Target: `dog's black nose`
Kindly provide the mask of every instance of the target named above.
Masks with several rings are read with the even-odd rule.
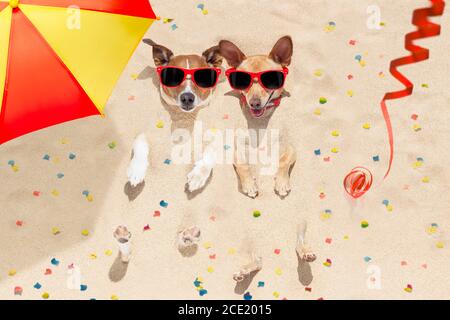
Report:
[[[260,109],[262,105],[261,103],[261,99],[257,98],[253,98],[250,100],[250,104],[251,108],[256,109]]]
[[[188,92],[181,94],[180,100],[183,107],[187,107],[189,108],[193,106],[195,99],[195,97],[193,93]]]

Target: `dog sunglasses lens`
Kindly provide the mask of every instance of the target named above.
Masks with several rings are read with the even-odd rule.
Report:
[[[251,75],[248,74],[244,72],[231,72],[229,75],[229,79],[231,87],[238,90],[242,90],[247,89],[250,85],[252,80]]]
[[[218,76],[217,71],[213,69],[202,69],[194,72],[194,78],[195,82],[199,87],[204,88],[210,88],[214,86],[216,84]]]
[[[161,71],[161,75],[160,80],[161,78],[161,82],[164,86],[173,87],[178,86],[183,82],[184,76],[184,71],[180,69],[176,68],[166,68]]]
[[[262,74],[261,75],[261,81],[264,86],[268,89],[273,90],[279,89],[283,87],[285,78],[283,72],[277,71],[270,71]]]

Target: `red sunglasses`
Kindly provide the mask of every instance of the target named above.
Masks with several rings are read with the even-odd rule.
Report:
[[[198,87],[207,89],[215,87],[218,81],[221,70],[222,69],[209,67],[203,68],[187,69],[179,67],[167,66],[161,66],[157,68],[161,84],[166,87],[177,87],[181,85],[186,79],[187,75],[191,75],[191,79]]]
[[[255,78],[266,90],[276,90],[282,88],[284,85],[286,77],[289,72],[288,67],[283,67],[283,70],[269,70],[256,73],[238,70],[234,68],[229,69],[226,71],[226,75],[229,81],[231,87],[236,90],[245,90],[249,89],[252,85]]]

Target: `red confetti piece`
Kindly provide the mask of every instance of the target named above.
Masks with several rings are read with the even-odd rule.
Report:
[[[161,212],[157,210],[155,211],[154,212],[153,217],[160,217],[161,216]]]
[[[274,252],[275,254],[279,255],[281,251],[280,249],[275,249]]]
[[[52,274],[52,270],[49,268],[46,269],[44,274],[47,275],[51,275]]]
[[[41,195],[41,192],[37,191],[33,191],[33,196],[38,197]]]
[[[147,226],[144,226],[143,231],[150,231],[151,229],[149,225],[145,225]]]
[[[214,255],[209,255],[209,259],[213,260],[216,259],[216,254],[212,254]]]
[[[16,221],[16,226],[20,227],[23,226],[23,221],[19,220]]]

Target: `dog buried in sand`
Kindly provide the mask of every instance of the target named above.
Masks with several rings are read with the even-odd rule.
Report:
[[[151,46],[153,51],[153,58],[160,81],[160,94],[162,102],[167,106],[173,116],[182,121],[195,119],[199,110],[209,105],[214,90],[218,82],[221,71],[222,58],[219,54],[219,47],[215,46],[208,49],[201,55],[174,55],[171,50],[148,39],[142,41]],[[149,163],[148,159],[149,149],[146,136],[143,132],[135,140],[133,146],[133,157],[129,165],[127,172],[128,179],[131,186],[135,187],[144,181]],[[215,164],[214,160],[215,156],[212,148],[206,147],[200,159],[195,163],[194,167],[187,177],[187,189],[191,192],[199,190],[205,186]]]
[[[240,95],[240,103],[242,111],[247,120],[249,136],[246,142],[246,149],[235,150],[235,168],[240,181],[242,192],[252,198],[257,198],[259,191],[256,178],[252,166],[256,164],[251,161],[250,151],[259,149],[266,144],[272,149],[277,147],[276,168],[264,174],[275,175],[275,183],[274,190],[282,198],[286,197],[291,191],[290,178],[290,171],[296,160],[296,152],[289,140],[287,132],[282,125],[273,125],[271,120],[280,104],[282,99],[286,94],[284,86],[293,52],[293,41],[288,35],[278,40],[269,55],[257,55],[247,57],[236,45],[229,41],[223,40],[219,42],[220,53],[226,60],[231,69],[227,70],[226,74],[230,84],[236,93]],[[269,132],[272,140],[267,144]],[[243,142],[234,144],[239,147]],[[278,134],[273,136],[274,131]]]

